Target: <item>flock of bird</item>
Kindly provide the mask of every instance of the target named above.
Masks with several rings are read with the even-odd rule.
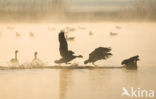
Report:
[[[74,52],[68,49],[68,44],[66,40],[65,35],[64,36],[65,32],[64,31],[60,31],[59,36],[59,41],[60,45],[59,48],[61,59],[55,61],[56,64],[67,63],[65,64],[70,64],[69,62],[74,59],[77,58],[83,58],[83,56],[81,55],[74,55]],[[92,63],[94,66],[98,66],[94,64],[96,61],[101,60],[105,60],[112,56],[111,49],[110,47],[106,48],[108,47],[99,47],[97,48],[89,54],[89,58],[88,59],[84,61],[84,64]],[[139,56],[137,55],[135,56],[134,56],[128,59],[123,60],[121,63],[121,64],[126,66],[126,68],[137,68],[137,61],[139,60]]]
[[[67,33],[70,32],[76,31],[75,30],[75,28],[66,27],[66,32],[63,30],[61,30],[58,36],[59,42],[59,50],[61,58],[57,60],[53,61],[57,64],[61,64],[63,63],[68,64],[72,64],[69,62],[76,58],[83,58],[83,56],[81,55],[75,55],[75,53],[71,50],[68,49],[68,45],[67,41],[69,40],[73,40],[76,38],[72,37],[68,37]],[[99,60],[105,60],[111,57],[112,56],[111,49],[110,47],[97,47],[99,48],[95,48],[95,50],[94,50],[89,54],[89,58],[88,59],[84,61],[84,64],[92,63],[94,66],[98,66],[94,64],[96,63],[95,62]],[[122,61],[121,64],[123,65],[127,68],[137,68],[137,61],[139,60],[139,56],[137,55],[132,57],[131,57]],[[34,55],[34,59],[32,60],[32,64],[33,66],[37,66],[41,64],[41,61],[38,59],[37,54],[39,53],[35,52]],[[19,63],[17,56],[17,55],[19,51],[17,49],[15,52],[15,56],[14,58],[10,60],[10,64],[11,63],[14,65],[18,65]],[[110,31],[110,35],[115,36],[113,35],[117,35],[117,33],[111,32]],[[34,35],[31,31],[29,34],[30,37],[34,37]],[[48,30],[55,30],[55,28],[48,27]],[[17,32],[16,31],[16,36],[18,37],[21,35]],[[89,31],[89,35],[93,35],[93,32],[91,31]],[[87,28],[84,27],[78,27],[83,30]],[[115,28],[120,29],[122,28],[118,26]],[[9,29],[12,29],[10,26]]]

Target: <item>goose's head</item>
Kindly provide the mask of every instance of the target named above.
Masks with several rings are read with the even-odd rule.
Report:
[[[34,55],[36,56],[38,53],[39,52],[35,52]]]
[[[15,49],[15,53],[18,53],[20,51],[16,50]]]

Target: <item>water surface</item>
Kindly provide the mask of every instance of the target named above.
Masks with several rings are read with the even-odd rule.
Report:
[[[156,69],[155,64],[156,49],[155,40],[156,36],[155,31],[156,33],[155,23],[121,23],[105,22],[101,23],[93,23],[59,24],[1,24],[0,34],[0,45],[1,47],[0,56],[1,54],[0,61],[1,66],[9,66],[8,63],[11,58],[14,57],[14,50],[18,48],[19,52],[18,58],[21,64],[31,62],[33,58],[34,51],[38,51],[40,59],[48,65],[55,65],[53,61],[60,58],[58,47],[58,38],[57,38],[59,31],[67,26],[75,28],[77,30],[68,34],[70,36],[74,36],[75,40],[71,42],[68,42],[69,46],[69,49],[73,50],[77,54],[81,54],[85,57],[82,59],[76,59],[70,63],[77,63],[83,66],[83,61],[88,58],[88,54],[96,48],[100,46],[111,47],[113,55],[110,59],[96,62],[97,65],[102,66],[114,66],[118,67],[123,59],[128,58],[134,55],[139,55],[141,60],[138,63],[138,69],[136,70],[116,69],[118,68],[110,69],[42,69],[10,70],[0,70],[0,98],[3,99],[69,99],[125,99],[129,98],[125,96],[121,96],[122,87],[126,87],[128,89],[131,87],[145,89],[151,89],[156,90],[156,85],[155,87],[156,79]],[[32,38],[28,36],[30,31],[34,33],[35,36]],[[111,31],[116,33],[119,35],[111,36],[110,34]],[[16,37],[15,34],[16,32],[20,33],[21,37]],[[53,27],[57,30],[48,30],[48,27]],[[78,28],[79,26],[87,28],[83,30]],[[93,35],[89,35],[89,31],[93,31]],[[8,26],[14,27],[14,29],[8,29]],[[121,29],[118,29],[115,27],[120,25]]]

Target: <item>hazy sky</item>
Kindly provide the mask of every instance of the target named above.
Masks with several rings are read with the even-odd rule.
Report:
[[[65,4],[67,7],[68,8],[74,11],[99,11],[108,10],[106,11],[111,10],[118,10],[118,9],[130,6],[133,2],[138,0],[61,0],[66,3]],[[44,6],[44,7],[48,6],[43,4],[49,4],[46,2],[52,1],[50,0],[0,0],[0,9],[8,8],[12,9],[16,8],[18,9],[23,8],[21,9],[25,8],[29,9],[36,7],[42,8],[40,7]],[[153,1],[156,3],[156,0],[152,0]],[[152,1],[150,0],[148,0],[150,1]],[[54,5],[56,5],[55,3]]]
[[[70,6],[71,9],[78,10],[78,11],[81,10],[110,10],[119,9],[119,8],[128,6],[131,2],[136,1],[134,0],[67,0],[67,2]]]

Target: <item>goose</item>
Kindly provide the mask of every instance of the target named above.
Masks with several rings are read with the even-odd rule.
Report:
[[[39,60],[37,56],[38,54],[38,52],[36,52],[34,53],[34,57],[33,61],[38,61]]]
[[[118,33],[110,32],[111,37],[112,36],[116,36],[117,34]]]
[[[116,29],[121,29],[121,27],[120,26],[116,26]]]
[[[17,57],[17,53],[20,51],[16,50],[15,51],[15,57],[10,60],[10,63],[15,64],[17,65],[19,62]]]
[[[76,29],[71,27],[66,27],[66,31],[68,32],[72,32],[76,31]]]
[[[66,40],[68,41],[72,41],[76,38],[74,37],[68,37],[68,35],[66,35]]]
[[[12,30],[15,28],[11,26],[8,26],[7,29]]]
[[[66,63],[67,64],[71,64],[69,62],[74,59],[77,58],[81,58],[84,56],[80,55],[74,55],[74,52],[70,50],[68,50],[68,44],[65,37],[63,29],[61,32],[60,30],[59,37],[59,41],[60,45],[59,48],[60,54],[62,58],[53,62],[57,63],[56,64]]]
[[[80,55],[76,56],[77,55],[69,55],[68,57],[64,58],[64,57],[58,60],[55,60],[55,63],[58,64],[64,63],[68,64],[72,64],[70,63],[69,62],[76,58],[82,58],[84,56]]]
[[[121,64],[125,66],[126,66],[126,68],[130,69],[137,68],[137,61],[141,60],[139,59],[139,55],[137,55],[132,57],[131,57],[122,61]]]
[[[20,37],[21,36],[17,31],[16,33],[16,37]]]
[[[89,31],[89,34],[90,36],[94,34],[93,33],[92,31]]]
[[[96,61],[104,59],[105,60],[109,58],[111,55],[112,57],[112,53],[110,53],[111,49],[112,48],[103,47],[99,47],[97,48],[89,54],[89,59],[86,60],[85,59],[84,64],[92,63],[94,66],[98,66],[93,63],[96,62]]]
[[[42,66],[43,64],[37,56],[38,54],[38,52],[34,52],[34,59],[32,60],[32,64],[30,65],[35,66]]]
[[[31,31],[29,34],[30,37],[34,37],[34,35]]]

